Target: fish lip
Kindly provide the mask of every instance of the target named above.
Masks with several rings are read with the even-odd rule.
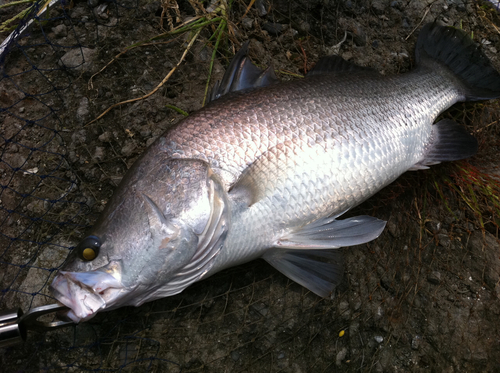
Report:
[[[109,285],[104,287],[99,285],[92,286],[82,281],[82,273],[60,271],[54,279],[51,285],[49,285],[49,289],[55,298],[70,309],[64,316],[77,323],[88,320],[101,310],[107,308],[108,304],[102,295],[108,290],[114,290],[120,282],[111,275],[107,273],[99,271],[93,272],[91,276],[107,279],[109,282],[113,282],[114,287]]]

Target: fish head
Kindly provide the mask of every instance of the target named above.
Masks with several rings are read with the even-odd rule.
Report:
[[[65,316],[75,322],[85,321],[93,317],[97,312],[129,305],[138,306],[145,302],[178,293],[207,273],[213,264],[214,258],[222,246],[227,230],[227,206],[226,193],[218,179],[205,162],[196,160],[162,159],[158,157],[147,156],[140,159],[127,173],[88,236],[83,239],[70,254],[49,288],[57,300],[70,308]]]

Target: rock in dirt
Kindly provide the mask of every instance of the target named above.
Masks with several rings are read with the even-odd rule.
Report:
[[[136,146],[135,142],[131,140],[127,140],[129,141],[126,141],[124,146],[123,146],[121,150],[121,154],[126,157],[131,156],[134,150],[135,150]]]
[[[63,37],[67,36],[67,26],[63,24],[61,24],[54,27],[52,28],[52,32],[54,33],[56,37]]]
[[[346,349],[345,347],[341,349],[336,356],[336,365],[339,366],[340,366],[343,360],[345,360],[347,353],[347,347]]]
[[[105,151],[103,147],[96,147],[94,152],[93,159],[97,161],[101,161],[104,159],[105,155]]]
[[[267,7],[270,5],[264,0],[258,0],[255,2],[255,6],[258,11],[259,15],[259,16],[263,17],[263,16],[267,15]]]
[[[8,154],[3,156],[3,162],[4,162],[12,168],[15,169],[22,167],[26,163],[27,159],[28,158],[19,153],[15,153],[11,154]]]
[[[109,132],[107,131],[98,136],[99,141],[103,142],[107,142],[111,141],[112,137],[112,134]]]
[[[83,97],[80,102],[79,106],[77,110],[76,116],[79,122],[81,123],[85,122],[88,117],[90,112],[89,109],[89,101],[87,97]]]
[[[252,29],[253,25],[253,20],[250,18],[246,17],[242,19],[242,23],[243,27],[247,29],[248,30]]]
[[[418,335],[415,335],[412,339],[411,344],[411,348],[414,350],[418,350],[420,346],[422,341],[422,337]]]
[[[96,51],[97,50],[83,47],[71,50],[61,57],[59,64],[61,67],[65,67],[69,69],[73,69],[79,72],[87,71],[91,70],[93,64],[93,60],[96,55]]]
[[[428,275],[427,279],[431,284],[438,285],[441,281],[441,273],[437,271],[433,271]]]
[[[371,6],[376,14],[383,14],[387,8],[389,4],[389,1],[387,0],[372,0]]]
[[[270,35],[277,36],[288,29],[288,25],[284,24],[274,23],[268,22],[264,24],[262,28],[270,34]]]

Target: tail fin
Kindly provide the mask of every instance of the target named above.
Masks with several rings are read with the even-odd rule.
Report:
[[[416,52],[416,59],[417,65],[424,65],[430,59],[438,61],[448,67],[462,83],[466,100],[479,100],[492,99],[500,97],[500,75],[488,59],[479,48],[467,35],[464,31],[452,27],[439,25],[435,22],[425,25],[421,30],[417,41]]]

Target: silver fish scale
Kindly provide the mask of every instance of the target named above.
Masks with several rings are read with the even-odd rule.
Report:
[[[156,144],[175,158],[194,158],[206,160],[219,175],[228,190],[233,186],[244,172],[242,184],[246,183],[256,202],[249,208],[233,209],[232,226],[226,240],[225,248],[218,257],[212,273],[226,266],[261,256],[263,251],[281,237],[318,218],[340,213],[360,203],[391,182],[423,158],[424,150],[430,140],[433,122],[438,115],[462,97],[455,84],[446,79],[443,74],[422,68],[409,73],[388,78],[372,72],[359,72],[341,76],[331,74],[315,76],[246,93],[238,93],[221,98],[183,121]]]

